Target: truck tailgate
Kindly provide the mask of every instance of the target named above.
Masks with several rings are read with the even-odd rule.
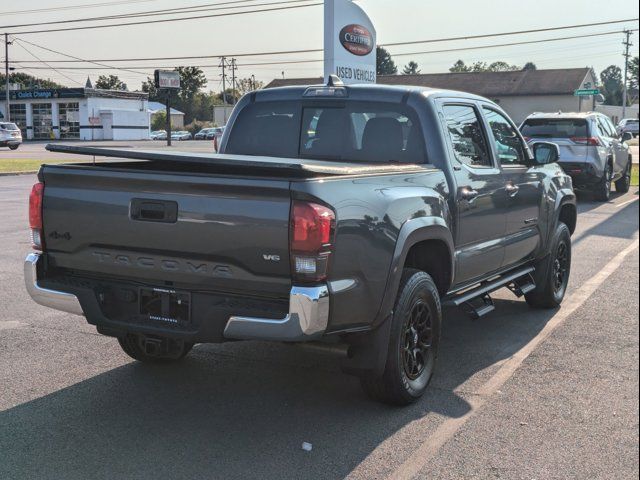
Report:
[[[43,206],[45,244],[50,265],[82,272],[129,279],[143,283],[207,290],[287,296],[290,288],[289,234],[290,186],[287,180],[182,173],[178,174],[159,171],[140,171],[120,169],[116,165],[112,168],[45,166],[42,171],[45,187]]]

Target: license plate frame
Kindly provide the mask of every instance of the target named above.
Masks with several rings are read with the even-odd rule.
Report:
[[[140,287],[138,296],[139,314],[147,316],[150,321],[177,326],[191,324],[191,293],[189,292],[160,287]]]

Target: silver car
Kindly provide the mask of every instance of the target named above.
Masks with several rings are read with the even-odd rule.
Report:
[[[632,133],[633,137],[637,137],[639,133],[639,120],[637,119],[627,118],[620,121],[617,126],[617,131],[621,136],[626,132]]]
[[[596,198],[601,201],[607,201],[610,197],[612,183],[616,184],[616,191],[625,193],[629,190],[632,164],[629,148],[625,141],[631,138],[631,134],[627,133],[619,135],[610,119],[606,116],[597,112],[577,113],[561,113],[533,113],[523,122],[520,128],[523,135],[530,144],[539,141],[548,141],[557,144],[560,149],[560,163],[573,180],[574,188],[593,192]]]
[[[0,122],[0,147],[8,147],[12,150],[16,150],[22,142],[22,136],[21,131],[18,126],[14,123],[6,122]]]

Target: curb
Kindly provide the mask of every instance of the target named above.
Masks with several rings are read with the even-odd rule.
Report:
[[[37,174],[39,170],[35,170],[31,171],[27,171],[11,172],[0,172],[0,177],[7,176],[15,176],[31,174]]]

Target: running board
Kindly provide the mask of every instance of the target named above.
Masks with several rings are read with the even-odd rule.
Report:
[[[445,299],[442,305],[459,307],[464,305],[471,316],[476,319],[481,317],[494,310],[495,307],[489,294],[501,288],[506,287],[519,297],[535,289],[535,283],[532,274],[535,270],[534,267],[527,267],[503,275],[493,280],[482,283],[476,287],[458,294],[455,294]]]

